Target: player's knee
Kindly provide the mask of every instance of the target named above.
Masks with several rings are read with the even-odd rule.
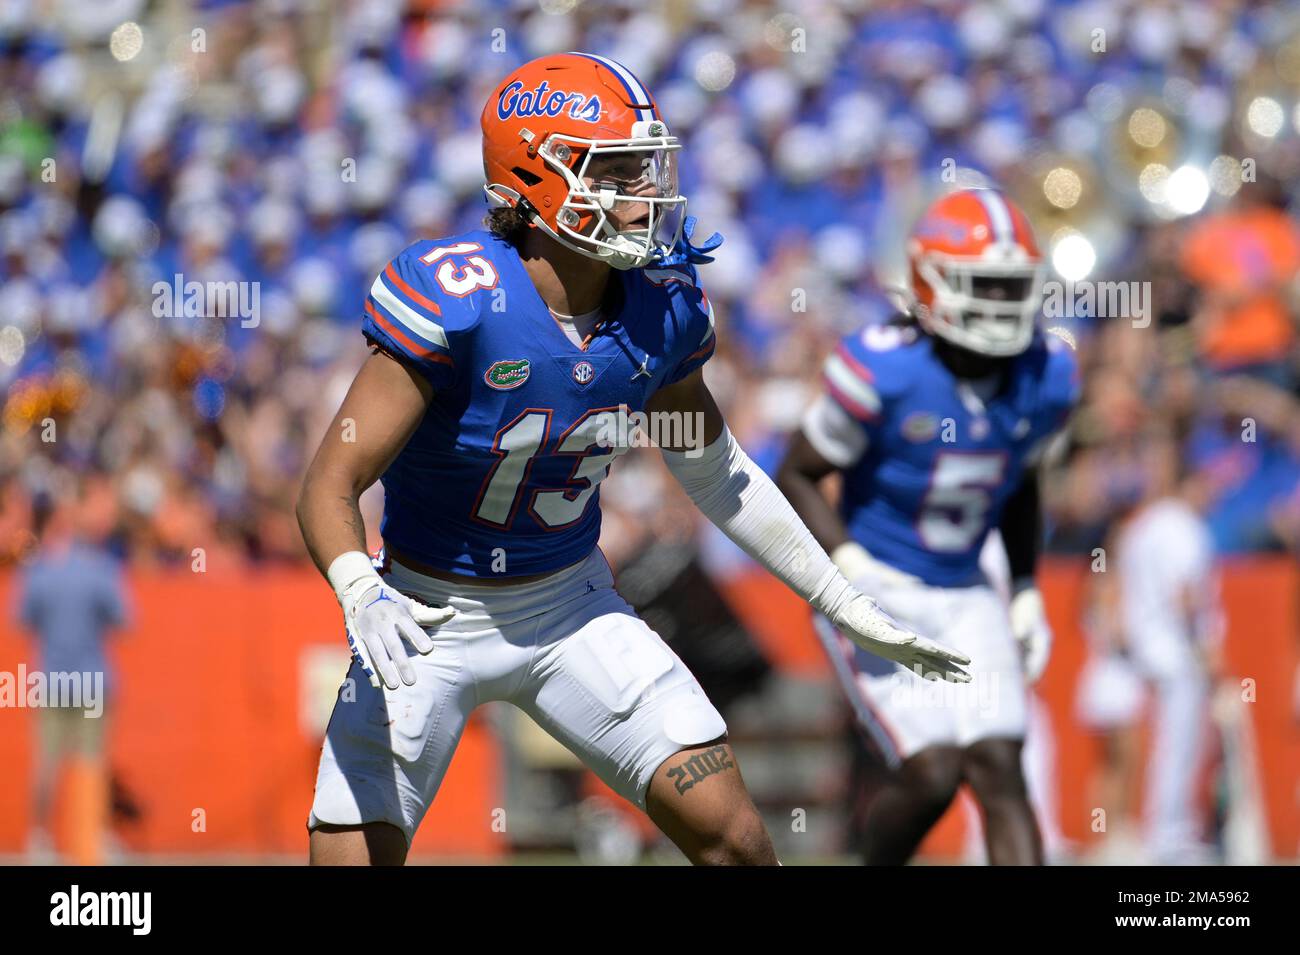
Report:
[[[388,823],[377,822],[358,825],[342,825],[320,824],[311,831],[309,841],[310,864],[314,866],[404,866],[407,853],[407,841],[401,830]]]
[[[976,743],[966,749],[963,758],[965,775],[976,794],[986,805],[991,800],[1022,800],[1027,798],[1027,790],[1021,766],[1021,742],[1017,740],[985,740]]]
[[[697,851],[696,863],[703,865],[775,865],[775,856],[769,835],[757,810],[750,806],[742,811],[731,814],[707,835]]]
[[[958,754],[948,748],[925,750],[908,759],[901,772],[901,778],[910,798],[927,810],[942,810],[951,802],[961,782],[961,762]]]

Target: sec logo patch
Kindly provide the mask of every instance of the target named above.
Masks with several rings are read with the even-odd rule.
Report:
[[[588,361],[584,360],[578,362],[573,366],[572,373],[573,380],[580,385],[587,385],[595,376],[593,365]]]

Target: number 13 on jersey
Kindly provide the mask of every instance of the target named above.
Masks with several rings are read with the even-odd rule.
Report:
[[[486,477],[475,504],[473,518],[498,527],[510,527],[525,497],[532,497],[526,509],[543,528],[553,530],[571,525],[581,518],[600,481],[604,479],[615,457],[625,449],[621,447],[604,448],[599,442],[602,434],[614,433],[619,421],[619,408],[587,410],[557,441],[551,455],[571,455],[575,459],[564,487],[559,489],[533,488],[531,495],[526,493],[534,463],[549,434],[553,412],[549,409],[528,409],[499,431],[493,444],[493,453],[499,457]]]

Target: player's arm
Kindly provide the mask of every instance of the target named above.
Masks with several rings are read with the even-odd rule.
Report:
[[[384,585],[366,553],[365,531],[358,500],[392,462],[422,420],[433,392],[429,382],[402,362],[381,351],[374,352],[359,371],[307,470],[295,511],[311,558],[330,582],[343,609],[353,652],[376,687],[380,677],[389,688],[413,684],[416,676],[402,644],[403,635],[423,654],[432,649],[432,642],[421,627],[438,625],[450,617],[450,611],[428,608]]]
[[[1051,652],[1052,634],[1046,618],[1045,606],[1036,584],[1035,574],[1042,537],[1039,472],[1037,467],[1026,467],[1019,484],[1005,503],[999,526],[1010,569],[1011,593],[1009,613],[1012,632],[1020,646],[1026,680],[1031,684],[1037,682],[1045,669]]]
[[[666,465],[702,513],[746,553],[829,618],[842,632],[870,651],[928,675],[965,683],[970,677],[962,667],[970,661],[958,653],[900,627],[869,598],[857,591],[838,569],[773,482],[744,452],[726,427],[699,369],[677,382],[660,389],[647,404],[651,413],[699,414],[703,419],[704,448],[661,448]]]
[[[822,481],[840,469],[815,448],[802,429],[795,434],[779,466],[776,477],[777,486],[825,550],[834,556],[838,548],[849,542],[849,536],[841,519],[822,490]]]
[[[1047,407],[1056,417],[1057,424],[1027,453],[1022,479],[1004,506],[999,525],[1007,556],[1011,580],[1010,621],[1012,632],[1020,646],[1025,676],[1030,685],[1038,680],[1045,669],[1051,652],[1052,634],[1041,595],[1036,585],[1035,572],[1043,536],[1041,495],[1042,477],[1061,455],[1071,426],[1072,410],[1080,398],[1080,377],[1072,339],[1050,332],[1047,336],[1048,364],[1044,379]]]
[[[1042,530],[1038,468],[1026,468],[1019,485],[1007,499],[999,524],[999,528],[1007,555],[1013,588],[1025,584],[1032,585],[1037,564]]]
[[[382,351],[375,351],[361,367],[307,470],[297,504],[297,516],[309,553],[323,575],[341,553],[366,550],[365,530],[359,508],[359,496],[375,482],[400,451],[422,419],[432,395],[432,387],[422,377]]]

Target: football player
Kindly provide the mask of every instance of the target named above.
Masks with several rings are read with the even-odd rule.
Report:
[[[492,699],[512,702],[575,753],[611,787],[639,807],[696,863],[774,864],[771,841],[743,785],[723,720],[675,654],[621,600],[598,544],[598,485],[628,442],[611,439],[627,415],[642,412],[700,416],[702,443],[661,448],[669,468],[704,514],[860,645],[941,678],[964,680],[966,659],[897,626],[844,578],[770,481],[733,440],[702,380],[701,368],[715,349],[714,317],[692,264],[708,258],[683,235],[685,200],[677,191],[677,143],[644,85],[624,66],[602,57],[574,53],[543,57],[516,70],[490,95],[481,119],[490,229],[410,245],[376,277],[364,306],[363,330],[372,348],[306,475],[298,507],[304,539],[342,606],[355,659],[327,731],[309,824],[314,863],[398,863],[436,793],[472,709]],[[382,561],[368,558],[357,496],[377,479],[385,489]]]
[[[1050,637],[1034,575],[1039,519],[1035,463],[1077,399],[1076,365],[1070,345],[1038,329],[1042,262],[1029,222],[1012,201],[993,189],[966,189],[941,197],[924,213],[909,240],[910,290],[908,314],[846,338],[824,365],[825,391],[810,408],[778,472],[778,485],[845,575],[903,625],[939,638],[974,660],[972,683],[941,688],[901,681],[896,665],[845,639],[832,620],[818,619],[819,633],[858,716],[896,771],[868,811],[866,860],[872,864],[902,864],[946,809],[962,782],[969,784],[983,811],[989,860],[994,863],[1040,863],[1043,854],[1020,763],[1026,720],[1026,681],[1035,681],[1047,662]],[[1013,582],[1010,610],[980,569],[981,547],[994,526],[1002,531]],[[822,494],[820,483],[834,472],[842,478],[838,509]]]

